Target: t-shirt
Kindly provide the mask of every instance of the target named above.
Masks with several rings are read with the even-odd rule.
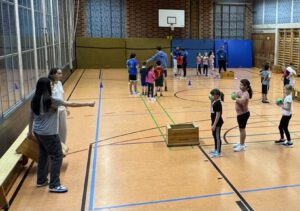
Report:
[[[208,59],[210,59],[206,56],[204,56],[203,59],[203,65],[208,65]]]
[[[177,56],[177,65],[182,65],[183,63],[183,56],[179,56],[178,58]]]
[[[270,77],[269,72],[268,70],[264,70],[261,72],[262,82],[261,81],[262,85],[267,85],[268,87],[269,83],[269,75]]]
[[[58,115],[57,108],[64,105],[64,101],[53,97],[51,98],[52,104],[50,109],[48,112],[44,112],[43,109],[42,101],[41,99],[40,115],[33,114],[33,119],[34,117],[33,124],[33,132],[34,132],[40,135],[54,135],[58,134]]]
[[[285,116],[290,116],[292,113],[293,108],[292,107],[292,103],[293,101],[291,93],[290,95],[287,95],[284,100],[283,105],[283,107],[287,107],[287,104],[290,103],[291,103],[291,109],[292,110],[288,111],[284,109],[282,109],[282,115]]]
[[[155,77],[158,78],[162,76],[163,75],[163,71],[162,67],[159,66],[154,69]]]
[[[250,98],[249,95],[248,91],[242,92],[243,91],[238,91],[237,94],[237,98],[241,99],[242,98],[246,100],[242,103],[238,103],[237,100],[235,104],[235,108],[238,116],[239,115],[249,112],[248,107],[248,103]]]
[[[137,60],[134,58],[130,58],[132,59],[127,60],[128,71],[129,75],[137,75],[137,68],[136,68],[138,64]]]
[[[52,97],[55,98],[62,100],[64,100],[64,92],[62,83],[59,81],[58,81],[54,83],[52,90]]]
[[[217,53],[218,60],[225,60],[225,62],[227,58],[226,57],[226,52],[225,51],[221,49],[221,51],[220,49]]]
[[[147,76],[148,70],[148,68],[147,67],[143,67],[140,69],[141,81],[145,81]]]
[[[219,121],[218,121],[216,126],[221,126],[223,124],[222,113],[222,105],[220,100],[216,100],[218,101],[214,101],[211,105],[211,117],[212,125],[213,125],[216,118],[216,113],[219,112],[221,113],[221,115],[219,119]]]

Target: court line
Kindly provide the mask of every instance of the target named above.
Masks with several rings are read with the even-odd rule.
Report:
[[[150,115],[156,126],[156,127],[159,131],[165,142],[166,142],[166,138],[162,131],[161,131],[160,127],[157,122],[149,108],[146,103],[143,97],[140,95],[140,97],[142,100]]]
[[[161,104],[157,98],[156,102],[158,103],[160,107],[172,122],[174,125],[175,123],[175,121],[173,119]],[[185,111],[185,113],[186,113],[186,112]]]
[[[145,205],[158,204],[173,202],[184,201],[200,199],[207,198],[211,198],[223,196],[233,195],[236,193],[234,192],[224,192],[222,193],[210,194],[194,196],[186,197],[173,198],[171,199],[157,200],[142,202],[123,204],[115,205],[99,207],[94,209],[94,210],[99,211],[97,210],[113,209],[129,207],[141,206]],[[291,184],[293,185],[276,186],[263,188],[259,188],[243,190],[239,191],[242,193],[251,193],[267,191],[282,189],[295,188],[300,188],[300,184]]]
[[[102,87],[102,77],[101,68],[100,70],[101,77],[100,82],[98,104],[97,119],[96,126],[95,143],[93,157],[92,172],[90,188],[89,208],[89,210],[92,210],[94,206],[94,201],[95,187],[96,169],[97,165],[96,165],[98,157],[98,144],[97,140],[99,139],[100,119],[101,104],[102,92],[103,88]]]
[[[222,171],[215,163],[205,151],[201,146],[198,146],[198,147],[200,150],[206,157],[219,173],[227,183],[232,189],[235,193],[240,199],[248,210],[253,211],[254,211],[254,210],[246,200],[241,194],[235,187]]]

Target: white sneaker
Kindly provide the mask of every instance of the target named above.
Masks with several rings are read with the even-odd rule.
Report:
[[[245,150],[245,146],[243,145],[238,145],[238,146],[234,148],[234,152],[238,152],[243,151]]]
[[[233,148],[235,148],[239,146],[241,144],[239,143],[235,143],[234,145],[233,143]]]

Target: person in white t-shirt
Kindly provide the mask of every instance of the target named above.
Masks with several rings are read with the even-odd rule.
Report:
[[[64,101],[64,91],[63,86],[61,82],[62,78],[62,70],[58,68],[52,68],[49,73],[48,77],[51,81],[51,85],[52,95],[53,98],[58,99]],[[65,106],[59,106],[58,109],[58,114],[59,122],[58,126],[59,136],[60,140],[65,144],[66,143],[67,131],[66,118],[67,114],[67,110]]]
[[[289,122],[292,116],[293,109],[292,106],[293,101],[292,96],[293,88],[291,84],[289,84],[285,86],[285,95],[286,95],[284,99],[283,104],[278,104],[278,106],[282,108],[282,117],[280,121],[279,128],[278,126],[280,133],[280,139],[277,141],[274,142],[277,144],[281,144],[285,146],[289,147],[293,146],[293,142],[291,140],[290,134],[288,128]],[[284,139],[284,135],[285,133],[286,137],[287,140]]]
[[[294,89],[295,85],[295,77],[297,74],[295,70],[290,66],[288,66],[287,69],[288,73],[289,71],[289,76],[288,74],[287,79],[289,79],[289,83]]]

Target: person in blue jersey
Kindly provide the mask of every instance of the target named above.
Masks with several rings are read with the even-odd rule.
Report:
[[[217,52],[218,63],[219,69],[219,74],[221,73],[221,69],[223,68],[225,72],[226,70],[227,55],[224,49],[224,46],[221,46]]]
[[[160,61],[161,63],[161,67],[163,68],[164,74],[164,79],[165,91],[167,91],[167,79],[166,81],[167,75],[167,55],[164,51],[163,53],[161,46],[159,46],[155,49],[157,49],[157,53],[147,60],[147,63],[151,61]]]
[[[180,48],[178,45],[172,52],[171,55],[172,55],[173,63],[173,72],[174,76],[177,76],[178,72],[177,65],[177,58],[181,55]]]
[[[127,61],[127,65],[129,77],[129,90],[131,95],[134,94],[138,94],[137,89],[137,77],[138,61],[136,59],[136,55],[135,53],[131,53],[130,55],[130,59],[128,60]],[[134,93],[132,90],[132,86],[134,86]]]

